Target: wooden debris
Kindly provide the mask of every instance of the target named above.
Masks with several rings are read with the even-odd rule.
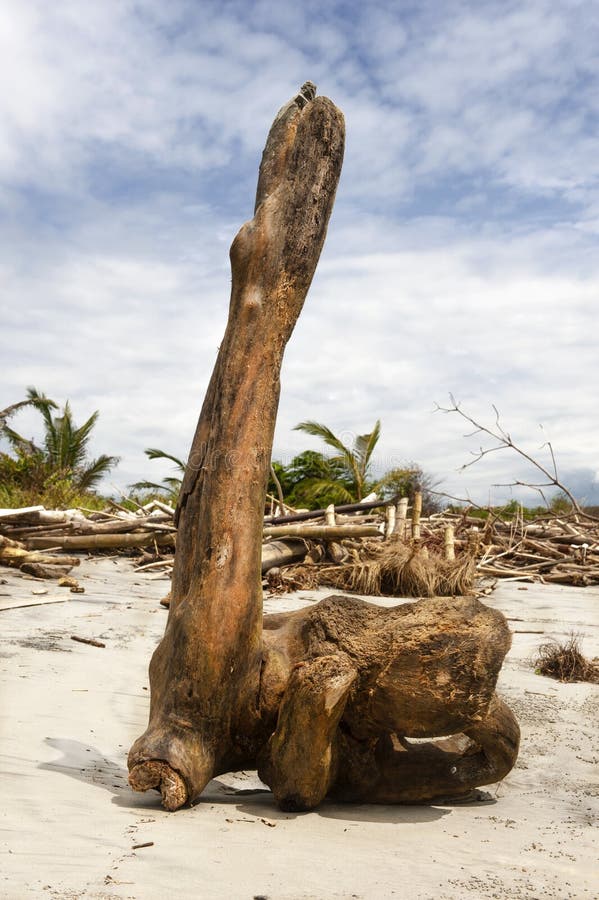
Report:
[[[141,532],[121,534],[117,533],[68,536],[59,538],[54,536],[49,538],[39,537],[32,537],[27,542],[28,547],[44,549],[50,546],[73,550],[108,549],[143,547],[155,543],[159,546],[174,546],[174,539],[172,534],[159,534],[155,532]]]
[[[263,545],[262,552],[262,574],[266,573],[270,569],[284,565],[288,565],[304,558],[307,552],[307,547],[305,542],[301,540],[291,538],[291,539],[272,541]]]
[[[13,540],[6,535],[0,534],[0,564],[6,565],[15,568],[19,568],[26,563],[33,563],[50,566],[54,565],[71,566],[79,565],[80,559],[69,557],[56,557],[28,550],[25,545],[21,542]]]
[[[381,533],[377,525],[337,525],[333,526],[327,525],[290,524],[281,526],[269,526],[264,528],[264,536],[279,537],[290,535],[307,538],[326,540],[334,540],[353,537],[378,537]]]
[[[71,635],[71,640],[88,645],[100,648],[105,648],[106,644],[100,641],[94,639],[79,637],[81,636]]]
[[[35,597],[24,599],[3,599],[0,603],[0,611],[5,611],[10,610],[64,602],[68,601],[68,597],[51,597],[47,596],[41,597]]]
[[[73,567],[72,566],[56,565],[48,566],[33,562],[25,562],[20,565],[20,570],[26,574],[42,579],[60,579],[67,575]]]
[[[325,517],[326,509],[319,509],[317,510],[296,512],[281,516],[271,516],[265,517],[264,521],[265,525],[272,524],[286,524],[294,522],[306,521]],[[367,501],[350,504],[346,504],[335,506],[335,514],[344,513],[362,512],[369,510],[381,509],[394,502],[394,500],[384,500]],[[407,497],[406,499],[406,508],[407,506]]]
[[[75,578],[67,576],[59,579],[58,586],[63,587],[68,587],[72,593],[84,593],[85,589],[79,583]]]
[[[412,536],[413,540],[419,540],[421,533],[420,526],[422,506],[422,493],[419,491],[415,491],[414,501],[412,509]]]
[[[527,522],[520,513],[507,522],[491,512],[486,520],[464,512],[445,512],[422,518],[418,493],[410,511],[407,498],[348,504],[311,511],[289,512],[282,516],[264,517],[263,574],[274,566],[283,567],[278,589],[300,583],[303,577],[313,586],[314,576],[295,572],[287,579],[285,569],[305,559],[307,564],[327,561],[342,566],[357,562],[348,551],[349,543],[363,561],[373,541],[398,542],[410,548],[412,540],[458,566],[466,556],[476,558],[476,575],[511,580],[581,586],[599,584],[599,521],[579,515],[544,516]],[[137,571],[160,571],[165,577],[172,573],[176,532],[173,507],[156,499],[133,511],[111,501],[108,510],[47,510],[40,506],[0,511],[0,563],[40,578],[60,578],[81,561],[78,557],[65,555],[65,551],[86,552],[145,550]]]

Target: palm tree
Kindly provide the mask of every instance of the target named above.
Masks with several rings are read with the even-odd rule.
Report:
[[[17,411],[21,408],[31,405],[32,401],[29,399],[20,401],[0,411],[0,434],[1,434],[7,420]]]
[[[119,461],[118,457],[103,454],[90,462],[87,458],[88,446],[91,434],[99,415],[99,411],[95,411],[83,425],[76,427],[68,400],[65,404],[61,415],[53,415],[53,410],[58,410],[58,405],[34,387],[28,387],[27,392],[27,401],[22,401],[22,405],[30,405],[39,411],[43,419],[44,429],[43,446],[38,446],[31,440],[25,438],[6,424],[6,416],[0,417],[0,433],[5,436],[13,450],[22,458],[35,458],[44,463],[49,475],[59,474],[71,482],[74,488],[80,491],[91,491],[97,484]],[[15,409],[9,407],[9,412]]]
[[[320,438],[329,446],[336,451],[336,455],[328,459],[334,470],[341,472],[341,478],[332,478],[324,473],[322,478],[315,478],[310,488],[315,500],[319,493],[324,493],[335,489],[338,498],[337,502],[353,502],[362,500],[372,487],[368,481],[369,469],[373,452],[380,436],[380,420],[377,420],[371,433],[356,436],[352,447],[347,446],[325,425],[312,421],[306,421],[298,424],[295,429]]]
[[[148,481],[142,481],[134,483],[130,487],[134,489],[164,491],[172,501],[176,503],[182,483],[182,478],[173,476],[163,478],[161,484]],[[168,459],[175,463],[176,468],[184,475],[186,466],[182,460],[162,450],[155,448],[148,448],[143,452],[151,459]]]
[[[350,485],[347,481],[345,468],[317,451],[306,450],[295,456],[287,466],[277,461],[273,461],[272,465],[281,486],[285,504],[294,508],[305,508],[325,507],[331,503],[337,504],[345,502],[350,495]],[[268,488],[269,492],[273,493],[277,490],[272,474]]]

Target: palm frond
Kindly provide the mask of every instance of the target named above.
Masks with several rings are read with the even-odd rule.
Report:
[[[74,428],[70,406],[68,400],[65,404],[62,415],[54,417],[53,422],[53,430],[52,441],[54,449],[53,462],[61,469],[74,468],[79,461],[73,437],[74,433]]]
[[[324,440],[327,445],[337,450],[344,466],[352,475],[355,482],[356,489],[359,493],[359,487],[360,477],[356,459],[351,448],[347,447],[328,427],[323,424],[308,420],[297,425],[293,430],[300,430],[313,436],[319,437]]]
[[[31,400],[24,400],[11,405],[3,410],[0,410],[0,429],[2,428],[7,419],[13,415],[17,411],[21,408],[31,405]]]
[[[299,430],[310,435],[321,438],[325,443],[338,451],[344,458],[352,453],[350,448],[346,447],[338,437],[326,426],[320,423],[308,420],[300,423],[294,427],[294,430]]]
[[[72,445],[71,450],[73,461],[73,465],[78,465],[82,463],[85,458],[90,436],[99,416],[99,411],[95,411],[84,424],[77,428],[73,426],[72,417],[70,420],[72,427],[71,441]],[[68,402],[65,406],[65,412],[68,406]]]
[[[48,412],[48,417],[42,412],[44,420],[44,443],[48,459],[56,466],[60,468],[60,449],[61,441],[59,417],[54,417]]]
[[[175,476],[168,476],[163,478],[163,482],[170,485],[174,487],[175,485],[181,486],[182,482],[182,479]]]
[[[31,440],[24,437],[4,423],[3,422],[1,433],[8,441],[13,450],[20,454],[33,454],[42,452],[40,448]]]
[[[57,404],[43,393],[41,393],[32,385],[27,388],[28,403],[36,408],[41,414],[47,427],[51,427],[52,423],[52,416],[50,410],[59,408]]]
[[[170,478],[165,478],[162,484],[149,481],[141,481],[131,484],[129,487],[134,490],[146,490],[157,491],[176,502],[179,495],[182,483],[182,479]]]
[[[379,439],[381,426],[380,420],[377,420],[371,433],[358,436],[355,441],[354,452],[359,462],[362,473],[365,474],[373,452],[376,445]]]
[[[157,448],[148,448],[144,451],[149,459],[167,459],[172,461],[183,473],[185,472],[186,464],[180,459],[171,454]]]
[[[301,486],[301,497],[310,504],[322,502],[321,497],[326,496],[328,501],[338,504],[351,502],[355,499],[353,494],[342,482],[335,480],[323,478],[311,478],[304,481]]]
[[[105,475],[119,462],[119,457],[114,456],[110,456],[103,454],[93,461],[83,469],[77,472],[76,477],[77,486],[82,490],[88,490],[94,487],[101,479]]]
[[[166,485],[144,480],[129,485],[130,489],[137,490],[155,490],[167,493],[171,493],[170,489]]]

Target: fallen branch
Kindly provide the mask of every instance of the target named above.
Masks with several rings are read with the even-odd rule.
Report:
[[[335,540],[354,537],[382,537],[381,531],[374,525],[342,525],[338,526],[320,525],[290,525],[264,527],[263,534],[268,537],[293,536],[321,540]]]
[[[28,547],[43,549],[52,546],[64,549],[81,550],[142,547],[155,543],[159,546],[175,546],[175,537],[171,534],[158,534],[154,532],[141,532],[143,533],[125,534],[75,535],[60,538],[56,537],[48,538],[35,537],[28,539],[26,543]]]
[[[307,511],[281,516],[269,516],[264,518],[264,525],[275,524],[285,524],[310,520],[310,519],[323,518],[326,513],[326,508]],[[383,507],[396,503],[395,498],[388,500],[382,500],[368,501],[360,503],[345,504],[339,505],[334,507],[336,513],[345,513],[365,511]]]

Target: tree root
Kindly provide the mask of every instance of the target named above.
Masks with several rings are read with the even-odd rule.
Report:
[[[160,791],[164,808],[169,811],[174,811],[185,805],[188,800],[188,792],[183,778],[165,761],[151,760],[135,765],[129,775],[129,783],[134,791],[143,792],[153,788]]]
[[[346,704],[349,693],[358,675],[348,656],[344,653],[320,657],[297,665],[292,672],[279,711],[277,726],[260,758],[258,769],[260,777],[270,786],[280,808],[291,811],[309,810],[319,804],[326,795],[336,776],[337,760],[335,734]]]

